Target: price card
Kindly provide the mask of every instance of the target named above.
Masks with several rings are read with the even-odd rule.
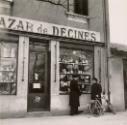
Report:
[[[40,89],[41,88],[41,84],[39,83],[33,83],[33,88],[36,89]]]

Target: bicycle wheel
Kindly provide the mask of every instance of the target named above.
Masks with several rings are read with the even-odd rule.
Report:
[[[97,114],[100,115],[104,114],[103,107],[102,109],[101,105],[97,105]]]
[[[97,102],[97,111],[98,115],[100,115],[104,114],[104,112],[102,106],[98,100]]]
[[[95,103],[94,103],[92,104],[91,104],[89,109],[91,114],[97,114],[98,110],[97,111],[97,107]]]

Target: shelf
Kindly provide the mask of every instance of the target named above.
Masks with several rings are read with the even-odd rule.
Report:
[[[1,85],[1,83],[4,84],[10,84],[17,83],[15,81],[11,82],[7,81],[9,82],[0,82]]]
[[[60,62],[62,61],[59,62],[60,68],[60,90],[59,94],[62,95],[67,95],[69,94],[68,89],[65,88],[67,87],[62,87],[63,84],[64,86],[64,82],[68,85],[67,88],[71,87],[70,86],[70,83],[73,78],[73,75],[77,75],[79,79],[78,80],[80,89],[81,87],[82,94],[90,94],[91,79],[91,75],[86,72],[85,70],[87,66],[89,66],[91,65],[86,63],[88,62],[84,63],[78,62],[79,63],[75,62]]]
[[[70,73],[65,74],[61,73],[59,74],[62,75],[82,75],[87,76],[89,74],[82,74]]]
[[[60,90],[59,94],[62,95],[69,95],[69,92],[61,92]],[[84,91],[83,90],[81,95],[87,94],[91,94],[91,92]]]
[[[16,59],[16,57],[0,57],[2,59]]]
[[[87,83],[87,84],[84,82],[82,82],[86,84],[82,84],[84,85],[91,86],[91,84]]]
[[[75,63],[67,62],[69,63],[65,62],[59,62],[60,64],[73,65],[77,65],[88,66],[90,64],[82,63]]]
[[[1,72],[15,72],[15,70],[13,71],[7,71],[3,70],[5,71],[0,71]]]

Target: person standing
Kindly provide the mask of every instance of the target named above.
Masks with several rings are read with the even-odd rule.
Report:
[[[70,83],[70,101],[69,99],[70,105],[70,115],[73,115],[78,114],[78,107],[80,106],[79,97],[81,94],[78,84],[78,75],[73,75],[73,79]]]
[[[99,84],[97,79],[95,78],[93,78],[92,83],[93,83],[91,87],[91,100],[95,100],[98,99],[102,105],[101,99],[101,97],[102,89],[101,84]]]

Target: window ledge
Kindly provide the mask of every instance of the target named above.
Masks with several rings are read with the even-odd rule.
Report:
[[[82,23],[88,23],[89,16],[86,16],[78,14],[71,12],[65,12],[66,16],[67,14],[68,20],[69,20]]]

